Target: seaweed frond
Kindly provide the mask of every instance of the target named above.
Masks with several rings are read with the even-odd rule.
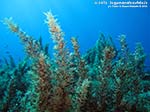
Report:
[[[15,23],[13,22],[12,18],[5,18],[4,20],[4,24],[6,24],[10,30],[14,33],[16,33],[18,37],[19,37],[21,41],[25,46],[26,53],[31,57],[38,57],[41,51],[41,47],[38,41],[33,39],[32,37],[27,35],[24,31],[23,32],[21,28],[19,28],[19,26]]]

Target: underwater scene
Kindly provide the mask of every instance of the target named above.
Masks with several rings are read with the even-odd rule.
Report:
[[[19,0],[1,0],[0,3],[0,112],[150,112],[150,0],[81,0]]]

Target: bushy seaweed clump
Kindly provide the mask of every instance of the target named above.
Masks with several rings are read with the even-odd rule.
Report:
[[[120,35],[120,42],[121,46],[120,49],[117,49],[112,41],[111,37],[107,38],[102,34],[94,47],[88,50],[86,54],[82,56],[79,51],[79,47],[77,39],[72,36],[71,40],[74,51],[69,53],[69,49],[66,47],[66,43],[64,39],[64,34],[62,30],[54,17],[51,12],[44,13],[47,17],[46,22],[48,24],[49,30],[51,37],[55,44],[54,47],[55,51],[54,58],[50,59],[48,52],[48,46],[43,46],[41,40],[36,40],[32,37],[27,35],[17,24],[13,23],[11,19],[5,19],[4,22],[9,28],[13,32],[19,37],[24,46],[27,57],[21,62],[17,66],[14,62],[12,57],[10,55],[10,61],[4,60],[5,62],[0,69],[0,111],[3,112],[150,112],[150,80],[147,80],[143,77],[149,77],[149,75],[144,69],[145,54],[142,47],[139,43],[137,44],[134,52],[130,52],[124,35]]]

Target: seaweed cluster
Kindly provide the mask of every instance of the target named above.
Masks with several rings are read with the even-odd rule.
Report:
[[[150,81],[148,78],[144,78],[150,76],[149,72],[144,70],[145,66],[144,64],[146,56],[140,43],[137,44],[134,52],[130,51],[127,44],[125,35],[120,35],[120,47],[121,48],[117,49],[110,36],[106,38],[102,33],[100,36],[94,47],[90,49],[83,55],[80,54],[78,40],[74,37],[72,37],[71,40],[73,51],[74,52],[70,52],[66,45],[64,38],[64,34],[60,26],[57,21],[54,17],[51,12],[45,13],[46,17],[46,22],[48,26],[51,38],[54,42],[54,57],[50,58],[48,51],[48,46],[42,45],[42,39],[36,40],[32,37],[28,35],[16,24],[10,19],[5,19],[4,22],[12,32],[16,34],[20,39],[24,47],[26,54],[27,54],[24,60],[18,63],[20,64],[15,64],[13,59],[10,55],[9,61],[5,59],[1,65],[0,72],[0,112],[150,112]]]

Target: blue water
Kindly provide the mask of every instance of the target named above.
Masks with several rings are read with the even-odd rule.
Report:
[[[118,46],[118,36],[121,34],[125,34],[127,37],[127,41],[131,50],[133,50],[136,42],[141,42],[144,48],[144,50],[147,54],[147,59],[146,64],[150,65],[150,12],[150,8],[109,8],[102,6],[94,4],[94,0],[0,0],[0,20],[2,20],[6,17],[13,17],[13,20],[28,34],[36,38],[37,38],[41,35],[43,38],[44,43],[50,43],[50,52],[52,49],[52,42],[50,38],[50,34],[48,33],[48,29],[46,24],[44,23],[45,17],[43,13],[51,10],[53,14],[55,14],[58,19],[60,24],[62,28],[65,33],[65,38],[70,46],[70,37],[77,36],[79,41],[81,53],[85,53],[85,51],[93,46],[98,38],[98,37],[101,32],[107,35],[111,35]],[[0,56],[1,58],[11,54],[16,60],[21,59],[24,57],[23,47],[20,42],[16,35],[12,34],[1,21],[0,26]]]

